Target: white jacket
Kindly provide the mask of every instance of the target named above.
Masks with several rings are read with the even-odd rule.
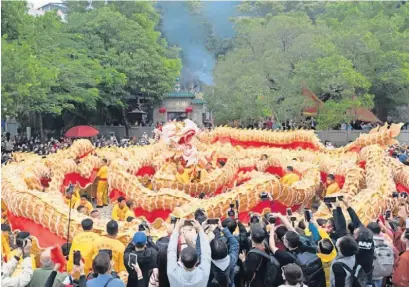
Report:
[[[23,260],[22,265],[23,269],[22,273],[18,276],[13,278],[11,277],[18,263],[18,262],[14,257],[7,263],[3,263],[1,271],[2,272],[1,285],[3,287],[24,287],[28,285],[31,280],[33,274],[31,257],[29,256]]]

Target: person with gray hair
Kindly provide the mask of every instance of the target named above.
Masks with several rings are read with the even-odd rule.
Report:
[[[54,270],[55,265],[53,261],[51,259],[51,249],[46,249],[45,251],[41,253],[40,258],[41,268],[37,268],[34,272],[30,282],[27,286],[30,287],[45,286],[45,284],[52,271],[56,271],[58,270]],[[67,278],[67,273],[63,273],[57,272],[56,278],[55,281],[60,280],[58,281],[63,281],[66,276]],[[52,286],[55,286],[55,282],[54,285]]]

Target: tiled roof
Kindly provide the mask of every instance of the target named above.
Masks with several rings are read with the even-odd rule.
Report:
[[[195,97],[194,93],[183,91],[179,92],[173,91],[175,92],[169,92],[164,95],[168,98],[193,98]]]
[[[190,102],[193,104],[203,104],[206,102],[202,99],[194,99]]]

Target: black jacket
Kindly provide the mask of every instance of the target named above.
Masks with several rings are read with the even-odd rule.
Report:
[[[129,274],[127,287],[133,287],[138,286],[138,282],[137,274],[134,270],[132,266],[128,266],[129,257],[131,253],[137,255],[137,261],[142,272],[143,276],[143,280],[139,281],[142,282],[142,286],[139,285],[139,287],[148,287],[149,283],[150,272],[157,267],[157,253],[156,249],[147,247],[141,251],[136,251],[135,246],[131,243],[129,243],[125,250],[124,257],[124,264]]]

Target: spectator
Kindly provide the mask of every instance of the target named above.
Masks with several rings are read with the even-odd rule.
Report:
[[[345,236],[337,240],[337,245],[338,254],[336,258],[332,262],[330,278],[331,283],[331,287],[347,287],[352,286],[353,278],[354,274],[353,270],[356,264],[356,260],[355,256],[358,251],[358,245],[354,239],[350,236]]]
[[[8,254],[7,255],[7,259],[13,258],[20,258],[16,268],[13,269],[13,274],[12,272],[13,277],[14,277],[18,276],[21,271],[24,267],[23,266],[23,261],[21,257],[22,256],[16,256],[19,251],[19,246],[21,249],[22,245],[21,244],[27,240],[31,242],[30,233],[28,232],[22,231],[17,234],[16,238],[16,242],[17,248],[13,250]],[[35,257],[32,253],[30,256],[31,258],[32,270],[36,270],[36,264]]]
[[[99,275],[95,278],[87,281],[87,287],[100,287],[105,286],[114,287],[125,287],[124,283],[119,279],[115,278],[111,275],[112,267],[110,258],[108,252],[99,252],[95,258],[93,264],[93,270]]]
[[[147,287],[149,284],[149,276],[151,271],[156,267],[157,257],[157,253],[156,249],[152,248],[147,248],[147,237],[145,233],[141,231],[134,233],[132,241],[128,245],[125,250],[124,259],[124,263],[129,274],[127,286],[140,286]],[[142,272],[143,278],[139,281],[137,273],[133,267],[132,259],[135,255],[138,264]]]
[[[121,197],[118,198],[117,203],[113,208],[112,213],[112,219],[118,221],[125,221],[126,219],[126,215],[128,214],[129,210],[126,203],[125,198],[121,196]]]
[[[376,287],[382,287],[382,285],[384,278],[392,275],[394,263],[394,253],[393,249],[391,245],[385,241],[385,238],[381,234],[381,228],[377,223],[373,222],[368,225],[368,229],[372,231],[373,235],[374,247],[374,256],[373,264],[374,268],[373,269],[373,282]]]
[[[281,285],[278,287],[288,287],[292,286],[299,287],[307,287],[307,285],[303,284],[303,278],[304,280],[302,269],[296,264],[289,264],[287,265],[282,267],[282,275],[285,281],[285,285]]]
[[[92,257],[97,256],[101,250],[107,250],[112,252],[112,256],[113,266],[110,265],[109,267],[117,272],[126,271],[124,264],[124,255],[125,247],[123,243],[117,238],[118,230],[118,222],[112,220],[107,223],[106,227],[107,235],[98,238],[93,245],[91,253],[93,254]]]
[[[81,205],[77,207],[77,212],[84,215],[88,215],[87,212],[87,210],[85,206],[83,206]]]
[[[153,268],[152,274],[149,281],[149,287],[170,287],[170,285],[166,270],[167,268],[167,247],[160,249],[159,250],[157,257],[157,268]]]
[[[30,252],[31,252],[31,241],[29,238],[21,239],[21,244],[19,244],[19,247],[14,250],[14,254],[7,263],[2,262],[1,273],[1,287],[24,287],[28,285],[33,275],[32,260]],[[22,273],[16,276],[11,277],[19,263],[20,259],[22,259]]]
[[[75,235],[73,239],[69,254],[67,265],[67,271],[71,273],[73,266],[73,255],[75,251],[81,252],[81,256],[85,262],[84,271],[85,269],[86,274],[91,271],[92,265],[92,253],[89,251],[92,250],[94,245],[100,237],[97,233],[93,232],[93,221],[88,218],[82,221],[81,224],[83,231]]]
[[[392,280],[394,286],[399,287],[405,287],[409,286],[409,228],[407,228],[405,232],[401,234],[401,241],[405,243],[406,245],[406,251],[405,251],[399,256],[395,269]],[[405,221],[409,221],[408,217]]]
[[[198,234],[201,248],[201,258],[200,265],[198,265],[198,255],[195,249],[189,246],[183,249],[180,254],[181,260],[181,266],[177,262],[177,247],[178,239],[181,229],[185,225],[185,220],[182,219],[177,222],[174,230],[171,236],[168,248],[168,260],[167,273],[169,280],[171,286],[183,286],[187,287],[192,286],[202,287],[207,286],[210,271],[211,257],[211,252],[208,240],[201,225],[195,220],[192,221],[193,226]]]
[[[240,253],[239,257],[243,264],[243,276],[246,283],[247,281],[248,286],[266,286],[264,280],[267,268],[267,261],[268,261],[264,255],[267,251],[264,242],[267,236],[266,231],[258,224],[254,224],[251,229],[251,238],[252,248],[246,257],[245,252]]]
[[[321,239],[318,242],[317,251],[317,255],[321,260],[323,267],[325,275],[326,286],[329,287],[330,285],[330,274],[332,261],[334,260],[337,255],[336,249],[328,233],[321,227],[318,224],[313,218],[309,223],[309,227],[312,233],[314,234],[318,233],[318,237]]]
[[[236,239],[231,233],[228,228],[224,228],[220,225],[214,232],[215,233],[215,237],[210,243],[212,263],[209,278],[209,284],[212,286],[234,286],[234,270],[237,262],[239,251],[239,244]],[[200,260],[200,240],[196,240],[196,250],[198,254]],[[222,229],[224,235],[227,239],[227,245],[220,237],[220,230]]]
[[[58,271],[58,269],[55,269],[55,265],[53,261],[51,259],[51,251],[52,250],[48,249],[43,252],[42,252],[40,256],[40,260],[41,268],[36,268],[38,269],[34,270],[32,278],[28,286],[29,287],[44,286],[46,282],[53,270]],[[57,272],[56,276],[54,277],[59,280],[63,280],[67,275],[68,274],[64,273]]]

